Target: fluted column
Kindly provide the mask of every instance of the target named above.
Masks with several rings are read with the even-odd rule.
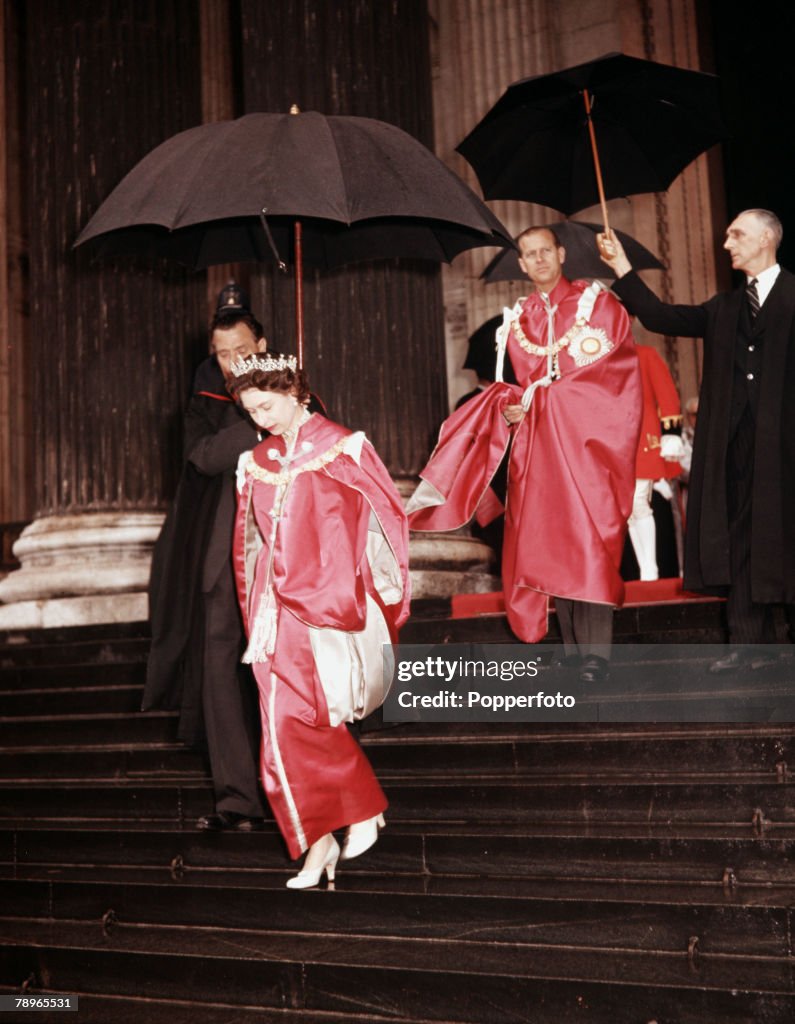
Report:
[[[21,104],[23,72],[22,60],[16,43],[20,29],[20,10],[17,5],[1,4],[0,9],[0,122],[5,128],[0,134],[0,523],[17,523],[29,521],[33,511],[32,430],[31,398],[26,369],[28,355],[27,288],[27,262],[24,257],[26,237],[23,209],[25,190],[25,178],[19,155],[25,151]]]
[[[198,18],[193,0],[28,0],[22,44],[27,75],[28,206],[30,225],[30,352],[35,459],[35,520],[14,548],[23,566],[0,583],[0,628],[145,618],[149,557],[167,499],[173,494],[180,460],[181,412],[189,383],[190,345],[204,345],[205,300],[203,279],[167,265],[93,262],[90,253],[70,249],[79,231],[108,192],[143,155],[167,137],[201,121]]]

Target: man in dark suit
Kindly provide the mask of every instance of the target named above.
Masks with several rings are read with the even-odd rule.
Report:
[[[780,222],[772,212],[754,208],[739,214],[727,229],[724,247],[730,255],[733,269],[745,275],[741,286],[731,292],[719,294],[699,305],[678,305],[662,303],[634,272],[614,232],[598,237],[602,257],[618,277],[612,289],[649,330],[673,336],[703,337],[704,366],[689,488],[684,584],[687,589],[726,595],[730,642],[739,646],[775,642],[772,605],[785,604],[791,620],[795,591],[795,385],[795,276],[780,267],[775,256],[783,234]],[[725,672],[743,667],[760,668],[771,660],[751,647],[740,646],[713,664],[712,671]]]
[[[263,828],[263,800],[258,780],[259,719],[255,687],[249,668],[239,663],[245,641],[231,562],[232,533],[236,507],[235,471],[240,454],[257,445],[257,430],[225,390],[233,360],[266,349],[263,333],[240,290],[226,287],[219,298],[219,307],[209,329],[211,356],[198,369],[184,424],[186,461],[176,497],[154,549],[150,586],[151,650],[148,662],[143,708],[168,707],[180,709],[179,737],[183,742],[208,751],[215,796],[215,812],[198,818],[198,829],[248,831]]]

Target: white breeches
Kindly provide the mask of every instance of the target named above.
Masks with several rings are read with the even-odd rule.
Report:
[[[629,534],[640,570],[640,580],[645,581],[657,580],[659,576],[656,555],[656,528],[651,504],[653,481],[646,479],[637,479],[634,494],[632,512],[628,521]]]

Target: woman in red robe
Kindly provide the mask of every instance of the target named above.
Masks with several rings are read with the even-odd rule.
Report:
[[[362,750],[344,724],[364,716],[381,704],[384,695],[383,644],[395,642],[397,628],[409,615],[408,532],[403,506],[388,473],[362,432],[352,432],[307,409],[309,390],[304,372],[297,369],[294,357],[269,352],[237,364],[228,390],[267,436],[253,451],[242,455],[238,471],[238,506],[233,553],[239,596],[249,643],[243,660],[252,664],[259,690],[263,737],[261,767],[265,791],[292,858],[308,850],[303,870],[286,884],[296,889],[317,885],[324,872],[333,880],[337,860],[358,856],[376,840],[388,802]],[[348,831],[341,851],[332,833],[347,825]]]

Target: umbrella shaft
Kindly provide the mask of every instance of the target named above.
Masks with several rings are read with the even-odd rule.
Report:
[[[609,232],[608,214],[599,158],[595,132],[591,115],[591,106],[589,94],[587,88],[582,92],[587,117],[588,127],[593,157],[595,171],[605,233]]]

